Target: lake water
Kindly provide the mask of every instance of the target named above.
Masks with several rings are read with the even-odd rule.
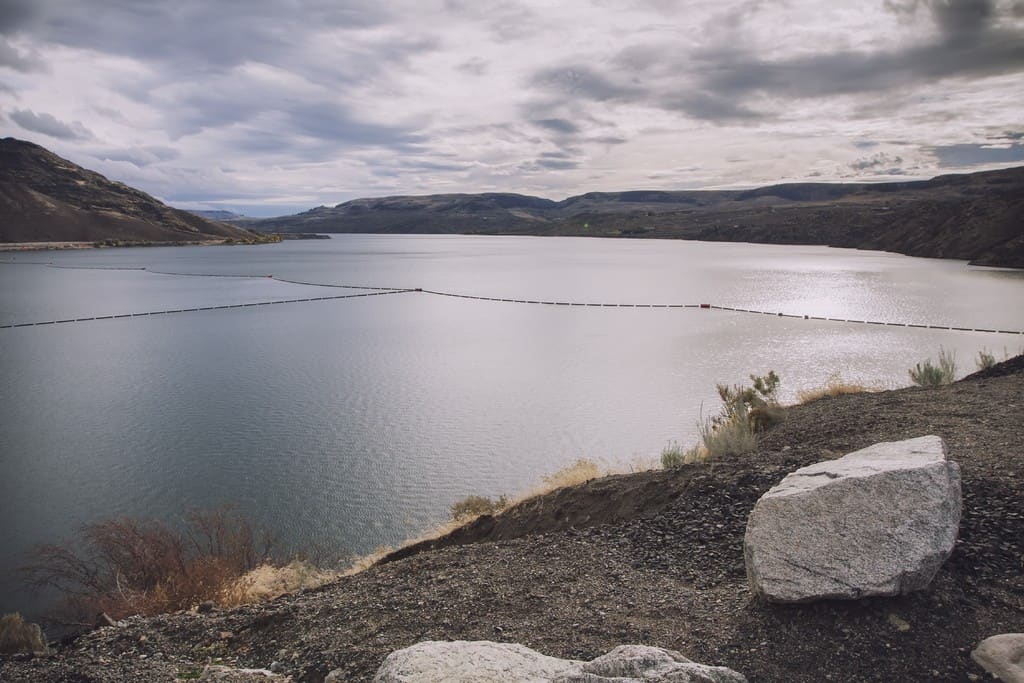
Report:
[[[966,375],[979,349],[1020,353],[1024,337],[817,321],[698,309],[571,307],[477,301],[412,292],[370,297],[0,329],[0,613],[35,606],[12,577],[30,544],[68,537],[82,523],[120,514],[179,520],[187,509],[230,503],[295,543],[315,542],[343,553],[362,553],[406,538],[446,518],[451,503],[470,494],[515,494],[581,457],[625,470],[640,460],[654,460],[669,441],[694,442],[698,418],[717,409],[716,385],[774,369],[782,378],[784,399],[840,373],[844,379],[897,387],[908,383],[907,368],[944,348],[955,350]],[[5,324],[338,295],[350,291],[283,283],[265,276],[319,283],[426,289],[493,297],[606,303],[713,304],[804,315],[1017,330],[1024,329],[1024,272],[969,267],[959,262],[815,247],[571,238],[353,235],[264,246],[160,248],[0,254],[0,287],[0,325]],[[163,275],[149,271],[259,276],[240,278]]]

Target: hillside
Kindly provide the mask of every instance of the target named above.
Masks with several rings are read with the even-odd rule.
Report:
[[[203,218],[168,206],[145,193],[78,166],[35,144],[11,138],[0,139],[0,242],[90,242],[104,240],[123,242],[170,242],[220,240],[253,241],[254,235],[247,230]]]
[[[454,194],[353,200],[333,207],[320,207],[295,215],[243,223],[261,231],[347,233],[441,233],[618,236],[819,245],[891,251],[916,256],[963,259],[979,265],[1024,267],[1024,167],[962,175],[941,176],[927,181],[875,184],[784,184],[750,190],[665,192],[641,191],[583,194],[559,202],[516,194]]]
[[[282,597],[269,603],[207,613],[186,612],[147,619],[133,617],[119,627],[102,628],[65,645],[51,657],[0,657],[0,679],[7,681],[166,681],[195,677],[210,658],[232,666],[270,668],[301,681],[320,683],[329,671],[341,669],[340,680],[367,681],[389,652],[423,640],[490,640],[521,643],[549,655],[588,659],[626,642],[672,648],[697,661],[731,667],[753,683],[843,681],[971,681],[988,677],[970,658],[970,650],[989,635],[1019,630],[1024,611],[1024,582],[1019,567],[1024,544],[1019,485],[1024,473],[1024,440],[1019,415],[1024,379],[1022,356],[949,386],[845,395],[791,408],[787,420],[764,435],[755,453],[717,463],[602,478],[526,501],[495,518],[483,518],[464,533],[316,589]],[[927,435],[940,434],[962,471],[964,509],[956,548],[928,589],[902,597],[767,606],[752,598],[744,573],[743,538],[747,516],[757,498],[793,469],[883,441]]]

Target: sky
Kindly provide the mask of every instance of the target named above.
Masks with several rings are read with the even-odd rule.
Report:
[[[34,141],[73,161],[180,207],[229,210],[254,216],[283,215],[359,197],[458,192],[516,192],[558,199],[590,191],[748,187],[783,182],[915,179],[1024,164],[1024,0],[726,0],[550,1],[419,0],[412,2],[333,0],[0,0],[0,135]]]

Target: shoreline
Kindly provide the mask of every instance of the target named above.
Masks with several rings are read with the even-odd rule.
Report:
[[[272,668],[299,681],[321,682],[329,671],[343,669],[343,680],[369,680],[387,653],[423,640],[491,640],[520,643],[549,656],[586,660],[621,644],[638,643],[674,649],[701,663],[727,666],[755,681],[975,681],[986,675],[968,654],[982,639],[1018,628],[1024,611],[1020,556],[1024,552],[1018,481],[1024,476],[1024,438],[1019,429],[1019,401],[1024,390],[1024,358],[1018,357],[948,386],[841,395],[791,407],[788,419],[764,433],[755,453],[700,465],[598,478],[526,501],[475,527],[475,535],[385,563],[317,588],[242,607],[129,618],[122,624],[92,631],[43,658],[0,658],[0,678],[7,680],[175,680],[198,671],[212,657],[232,667]],[[962,471],[964,510],[955,551],[927,589],[899,597],[766,606],[751,595],[744,571],[743,537],[748,511],[761,494],[794,469],[871,445],[929,434],[941,435]]]

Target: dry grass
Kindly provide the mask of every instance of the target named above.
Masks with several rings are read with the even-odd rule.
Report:
[[[558,489],[583,483],[592,479],[611,474],[611,470],[602,467],[592,460],[580,458],[571,464],[544,477],[541,483],[514,497],[500,496],[497,502],[484,497],[470,496],[452,506],[452,513],[460,512],[457,516],[438,524],[419,535],[404,541],[396,546],[382,546],[365,555],[355,557],[339,575],[346,576],[357,574],[371,567],[387,555],[401,548],[442,537],[465,525],[472,523],[483,514],[497,514],[524,501]],[[465,506],[459,504],[477,498],[488,502],[487,506],[475,503]]]
[[[43,654],[48,652],[47,641],[45,636],[37,624],[25,622],[19,613],[5,614],[0,620],[0,654],[34,653]]]
[[[581,458],[573,463],[543,478],[543,485],[540,491],[533,490],[530,497],[555,490],[584,483],[590,480],[603,476],[608,472],[602,470],[594,461]]]
[[[251,570],[229,584],[222,590],[219,602],[220,606],[229,607],[267,601],[288,593],[318,587],[338,578],[339,574],[333,571],[321,569],[306,560],[295,560],[283,566],[264,564]]]
[[[831,375],[824,386],[803,390],[798,393],[798,404],[805,404],[826,397],[834,397],[847,394],[853,394],[881,390],[877,385],[868,385],[856,382],[845,381],[837,371]]]

